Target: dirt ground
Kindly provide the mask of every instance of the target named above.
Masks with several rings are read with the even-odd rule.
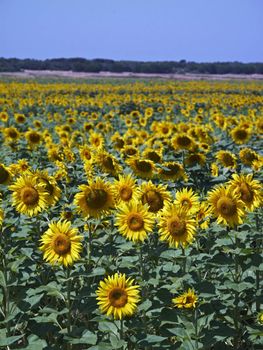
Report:
[[[0,72],[0,77],[27,78],[43,78],[47,77],[54,78],[54,77],[61,78],[86,78],[84,79],[93,78],[144,78],[142,79],[148,78],[152,79],[153,78],[165,79],[174,80],[263,80],[263,74],[242,75],[232,74],[217,75],[211,74],[158,74],[136,73],[125,72],[121,73],[105,72],[93,73],[83,72],[61,71],[53,71],[45,70],[41,71],[33,70],[25,70],[22,72]]]

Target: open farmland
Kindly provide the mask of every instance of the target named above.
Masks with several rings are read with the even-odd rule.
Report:
[[[112,80],[68,81],[37,79],[23,82],[7,81],[0,82],[0,283],[0,349],[88,349],[92,350],[141,349],[219,350],[230,349],[259,350],[263,348],[262,246],[263,202],[262,182],[263,148],[263,86],[261,81],[202,81]]]

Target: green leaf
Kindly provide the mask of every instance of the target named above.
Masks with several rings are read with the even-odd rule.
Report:
[[[12,336],[7,338],[1,339],[0,340],[0,346],[8,346],[14,343],[18,340],[22,338],[25,335],[20,335],[18,336]]]
[[[113,322],[109,322],[105,321],[99,323],[99,327],[98,327],[100,331],[105,332],[112,332],[114,334],[119,334],[118,328],[116,326]]]

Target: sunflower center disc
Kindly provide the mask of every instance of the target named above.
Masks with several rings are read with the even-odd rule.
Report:
[[[124,289],[120,288],[114,288],[109,294],[109,299],[112,306],[119,308],[125,306],[128,300],[128,296],[126,291]]]
[[[245,202],[249,203],[253,201],[253,193],[249,187],[246,183],[241,183],[240,188],[241,195],[241,199]]]
[[[29,205],[33,205],[38,203],[39,197],[38,191],[35,188],[27,186],[21,189],[21,199],[24,204]]]
[[[246,130],[241,130],[243,129],[239,130],[235,133],[235,137],[239,140],[245,140],[247,136],[248,135]]]
[[[169,232],[174,236],[179,237],[185,234],[186,230],[186,224],[184,220],[180,220],[179,218],[173,218],[168,221],[168,224],[167,224]]]
[[[220,214],[222,214],[228,216],[235,215],[237,211],[236,205],[231,198],[224,196],[218,200],[217,204],[217,208]]]
[[[148,190],[142,197],[142,202],[143,204],[147,203],[148,204],[150,208],[149,209],[150,212],[157,212],[161,209],[163,208],[163,200],[161,194],[154,190]]]
[[[114,166],[112,158],[108,156],[109,157],[104,158],[103,161],[103,165],[108,169],[113,171],[114,170]]]
[[[138,231],[144,227],[144,223],[143,219],[140,214],[136,213],[132,213],[128,218],[128,222],[127,223],[129,228],[133,231]]]
[[[40,135],[39,135],[36,133],[31,133],[29,136],[30,142],[35,143],[39,143],[40,141]]]
[[[151,169],[151,164],[145,161],[137,161],[136,164],[136,166],[139,171],[146,172],[150,172],[152,168]]]
[[[8,179],[9,175],[8,171],[5,170],[3,166],[0,166],[0,183],[3,183]]]
[[[67,235],[63,234],[58,234],[55,238],[53,242],[53,248],[55,252],[59,255],[63,255],[68,253],[69,252],[71,247],[71,243],[70,239]]]
[[[122,187],[119,192],[119,194],[122,200],[127,201],[131,199],[132,195],[132,189],[128,187],[124,186],[126,187]]]
[[[91,192],[87,195],[86,200],[88,206],[94,209],[99,209],[103,207],[107,201],[107,196],[108,198],[106,191],[102,189],[94,189],[90,191]]]
[[[183,137],[178,137],[178,138],[177,142],[179,146],[183,147],[187,147],[191,144],[191,140],[190,138],[186,136],[181,136]]]
[[[18,133],[14,130],[9,130],[9,137],[15,139],[18,135]]]
[[[188,199],[184,199],[181,201],[181,205],[186,208],[190,209],[192,205],[190,200]]]

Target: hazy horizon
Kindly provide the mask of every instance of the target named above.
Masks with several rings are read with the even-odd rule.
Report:
[[[9,58],[49,59],[62,58],[111,59],[117,61],[178,61],[182,60],[198,62],[229,62],[258,63],[263,61],[263,47],[262,43],[263,29],[262,12],[263,14],[263,0],[153,0],[149,2],[117,0],[108,1],[104,0],[91,1],[79,0],[74,1],[70,0],[0,0],[1,25],[0,40],[0,57]]]

